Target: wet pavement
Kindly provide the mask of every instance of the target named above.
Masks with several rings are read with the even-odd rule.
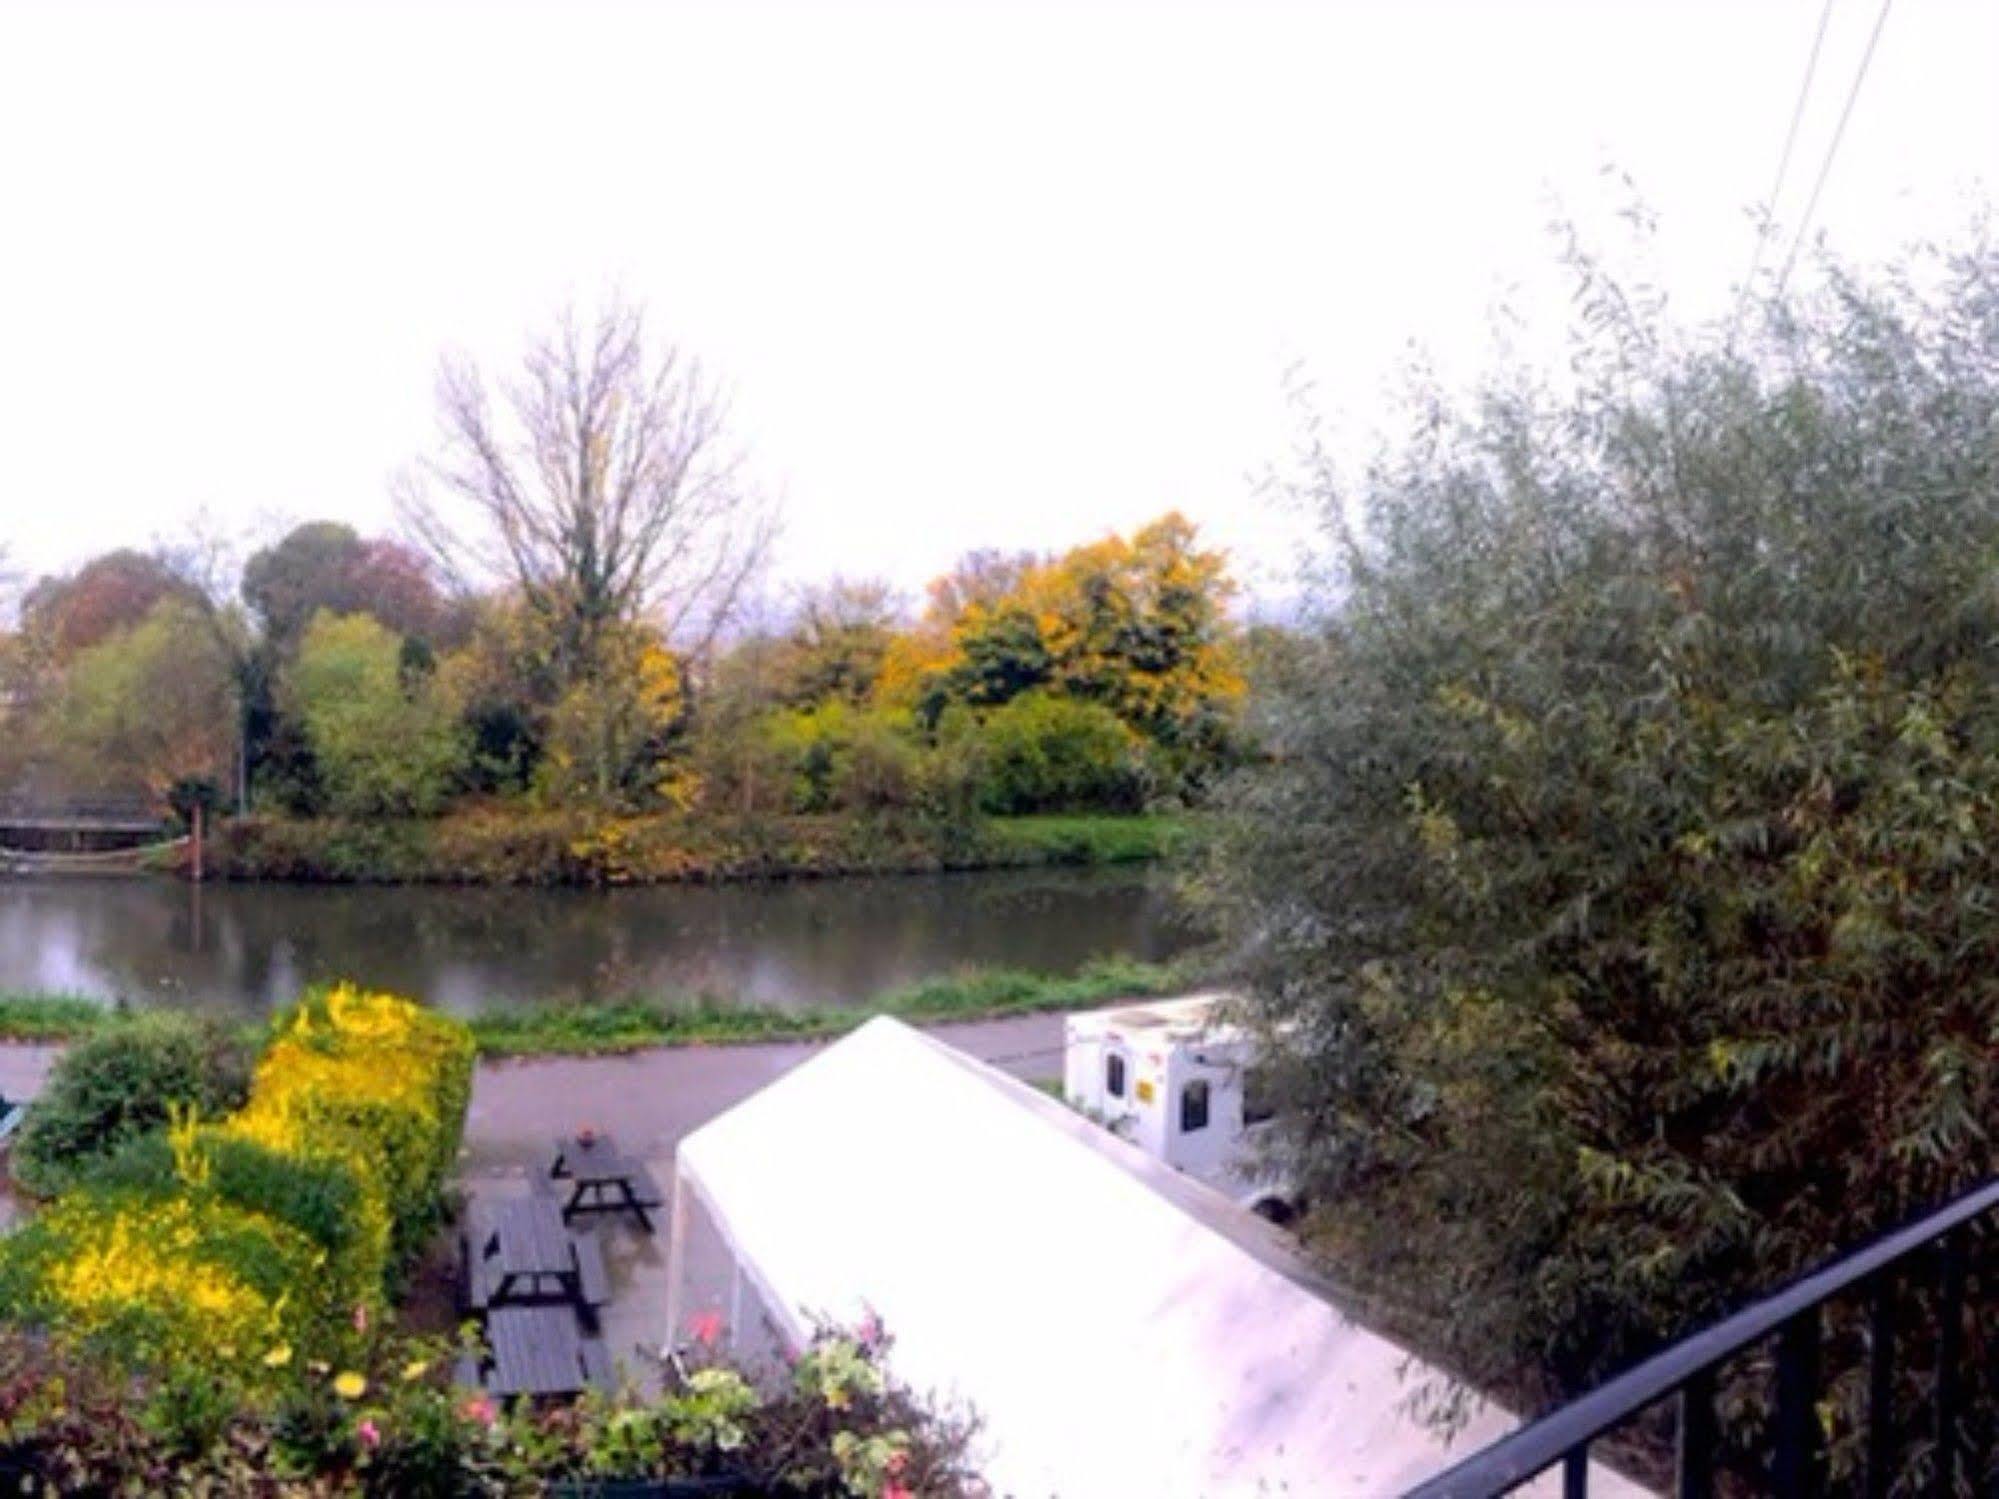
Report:
[[[0,1043],[0,1097],[15,1099],[38,1092],[61,1048],[53,1046]],[[0,1173],[0,1231],[5,1229],[19,1218],[20,1206],[9,1190],[9,1183],[4,1173]]]

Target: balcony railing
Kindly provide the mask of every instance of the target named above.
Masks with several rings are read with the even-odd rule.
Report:
[[[1679,1403],[1675,1491],[1689,1499],[1705,1499],[1716,1492],[1721,1440],[1716,1401],[1719,1380],[1737,1360],[1774,1344],[1774,1409],[1760,1471],[1749,1480],[1756,1490],[1789,1497],[1817,1494],[1826,1490],[1825,1431],[1820,1412],[1825,1309],[1833,1302],[1865,1301],[1866,1423],[1855,1491],[1883,1497],[1896,1487],[1907,1443],[1928,1442],[1927,1492],[1948,1496],[1982,1480],[1966,1470],[1964,1329],[1971,1237],[1999,1205],[1998,1180],[1843,1257],[1647,1359],[1624,1374],[1481,1450],[1411,1492],[1407,1499],[1490,1499],[1560,1469],[1565,1499],[1581,1499],[1589,1490],[1591,1447],[1669,1400]],[[1897,1293],[1914,1284],[1934,1289],[1933,1383],[1928,1385],[1918,1430],[1896,1411],[1897,1345],[1904,1327]]]

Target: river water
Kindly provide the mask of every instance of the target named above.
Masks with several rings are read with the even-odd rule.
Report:
[[[0,991],[66,992],[142,1004],[196,1005],[243,1014],[267,1013],[313,982],[344,979],[414,995],[454,1012],[628,994],[695,995],[792,1008],[853,1004],[893,987],[976,965],[1070,974],[1093,958],[1120,955],[1158,961],[1185,950],[1194,939],[1164,877],[1139,867],[643,888],[611,891],[249,884],[195,887],[165,878],[0,880]]]

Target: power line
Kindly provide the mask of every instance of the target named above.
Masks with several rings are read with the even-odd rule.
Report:
[[[1765,221],[1756,236],[1751,264],[1740,289],[1730,324],[1730,338],[1732,342],[1763,258],[1765,248],[1774,224],[1774,217],[1814,79],[1835,0],[1825,0],[1814,36],[1771,188],[1765,202]]]
[[[1836,129],[1778,279],[1773,295],[1780,297],[1800,251],[1852,114],[1894,0],[1884,0],[1839,119]]]

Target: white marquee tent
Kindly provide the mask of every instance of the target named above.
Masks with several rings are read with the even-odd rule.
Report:
[[[1322,1296],[1273,1231],[1217,1194],[1162,1166],[1048,1097],[892,1020],[877,1019],[685,1139],[679,1147],[674,1202],[673,1328],[681,1335],[689,1220],[718,1233],[735,1270],[740,1310],[757,1307],[780,1341],[800,1345],[817,1317],[852,1325],[872,1310],[895,1340],[891,1367],[909,1385],[973,1407],[982,1420],[980,1458],[996,1495],[1041,1496],[1387,1495],[1400,1492],[1513,1424],[1505,1412],[1484,1408],[1450,1446],[1409,1411],[1412,1396],[1436,1377],[1397,1346],[1352,1322]],[[1592,1493],[1634,1492],[1599,1470]]]

